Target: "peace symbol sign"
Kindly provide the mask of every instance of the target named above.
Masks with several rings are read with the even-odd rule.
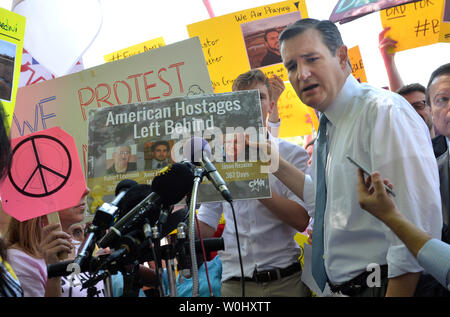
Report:
[[[35,135],[24,139],[18,143],[12,152],[13,164],[7,175],[11,183],[21,194],[32,197],[44,197],[52,195],[61,189],[66,183],[71,173],[72,167],[72,160],[68,149],[63,143],[53,136],[47,135]]]

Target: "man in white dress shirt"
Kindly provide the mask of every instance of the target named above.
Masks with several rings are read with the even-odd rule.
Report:
[[[432,140],[435,146],[435,152],[439,168],[440,184],[444,222],[448,227],[450,224],[450,141],[450,107],[449,103],[450,93],[450,63],[441,66],[432,73],[428,84],[426,97],[427,103],[431,106],[436,128],[441,135]],[[446,241],[450,241],[450,234],[447,235]]]
[[[336,26],[329,21],[320,21],[312,19],[302,19],[288,26],[280,36],[281,54],[291,83],[300,99],[326,116],[328,152],[325,168],[326,200],[323,224],[323,261],[328,283],[333,291],[352,296],[413,296],[422,268],[405,246],[386,226],[360,208],[358,201],[356,168],[345,156],[351,157],[369,171],[378,171],[390,179],[395,189],[395,202],[406,218],[433,237],[440,238],[442,222],[438,171],[427,126],[410,105],[399,95],[358,82],[351,74],[346,47]],[[314,217],[314,198],[317,169],[317,149],[314,145],[312,168],[314,180],[280,158],[279,168],[274,174],[304,201],[310,216]],[[369,275],[373,272],[373,263],[380,268],[381,282],[368,285]],[[314,244],[315,237],[313,228],[312,248],[321,248]]]
[[[294,237],[297,232],[303,232],[309,223],[309,217],[299,198],[271,174],[269,178],[272,192],[272,199],[242,200],[234,202],[245,281],[245,297],[295,297],[310,296],[310,291],[301,281],[301,269],[299,261],[301,250]],[[241,276],[234,222],[231,208],[228,202],[222,203],[208,203],[202,204],[198,212],[198,217],[202,236],[211,237],[215,232],[223,211],[225,222],[223,236],[226,250],[219,252],[223,267],[221,297],[242,296]],[[264,125],[266,126],[266,119],[274,104],[271,100],[270,84],[268,78],[259,70],[252,70],[237,77],[232,91],[258,89],[260,93],[261,107]],[[306,171],[309,155],[303,148],[280,139],[275,138],[268,133],[268,138],[273,141],[284,158],[300,170]]]

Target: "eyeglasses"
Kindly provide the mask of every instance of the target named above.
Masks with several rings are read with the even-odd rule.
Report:
[[[128,151],[120,151],[119,154],[122,155],[128,155],[131,153]]]
[[[450,94],[447,95],[443,94],[438,94],[434,99],[434,103],[437,108],[442,108],[446,107],[449,103],[450,98]]]
[[[415,110],[421,110],[426,109],[424,108],[428,105],[427,104],[425,100],[420,100],[422,101],[419,101],[411,103],[411,104]]]

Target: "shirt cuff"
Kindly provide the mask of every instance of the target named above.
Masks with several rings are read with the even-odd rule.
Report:
[[[420,272],[424,270],[419,264],[417,260],[411,252],[407,248],[404,244],[389,247],[387,254],[388,274],[388,278],[393,278],[407,273],[411,273]]]
[[[305,177],[303,195],[304,207],[305,207],[310,217],[314,217],[315,201],[315,190],[314,183],[311,176],[306,174],[305,173]]]
[[[450,283],[450,245],[447,244],[437,239],[429,239],[419,251],[417,257],[419,263],[423,266],[425,270],[444,286],[448,288]]]
[[[280,118],[278,122],[272,122],[269,120],[267,120],[268,126],[272,128],[275,128],[280,127],[281,123],[281,119]]]

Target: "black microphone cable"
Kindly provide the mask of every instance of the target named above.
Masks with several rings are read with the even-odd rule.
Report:
[[[241,252],[240,247],[239,236],[236,218],[235,211],[232,201],[229,201],[231,208],[235,227],[236,237],[238,252],[239,264],[240,262],[241,277],[242,297],[245,297],[245,279],[243,267]]]
[[[203,259],[205,267],[205,271],[207,279],[209,289],[211,298],[212,297],[214,297],[210,281],[209,276],[207,265],[207,261],[206,254],[201,233],[197,216],[197,214],[195,214],[195,218],[197,229],[198,234],[202,250]]]

